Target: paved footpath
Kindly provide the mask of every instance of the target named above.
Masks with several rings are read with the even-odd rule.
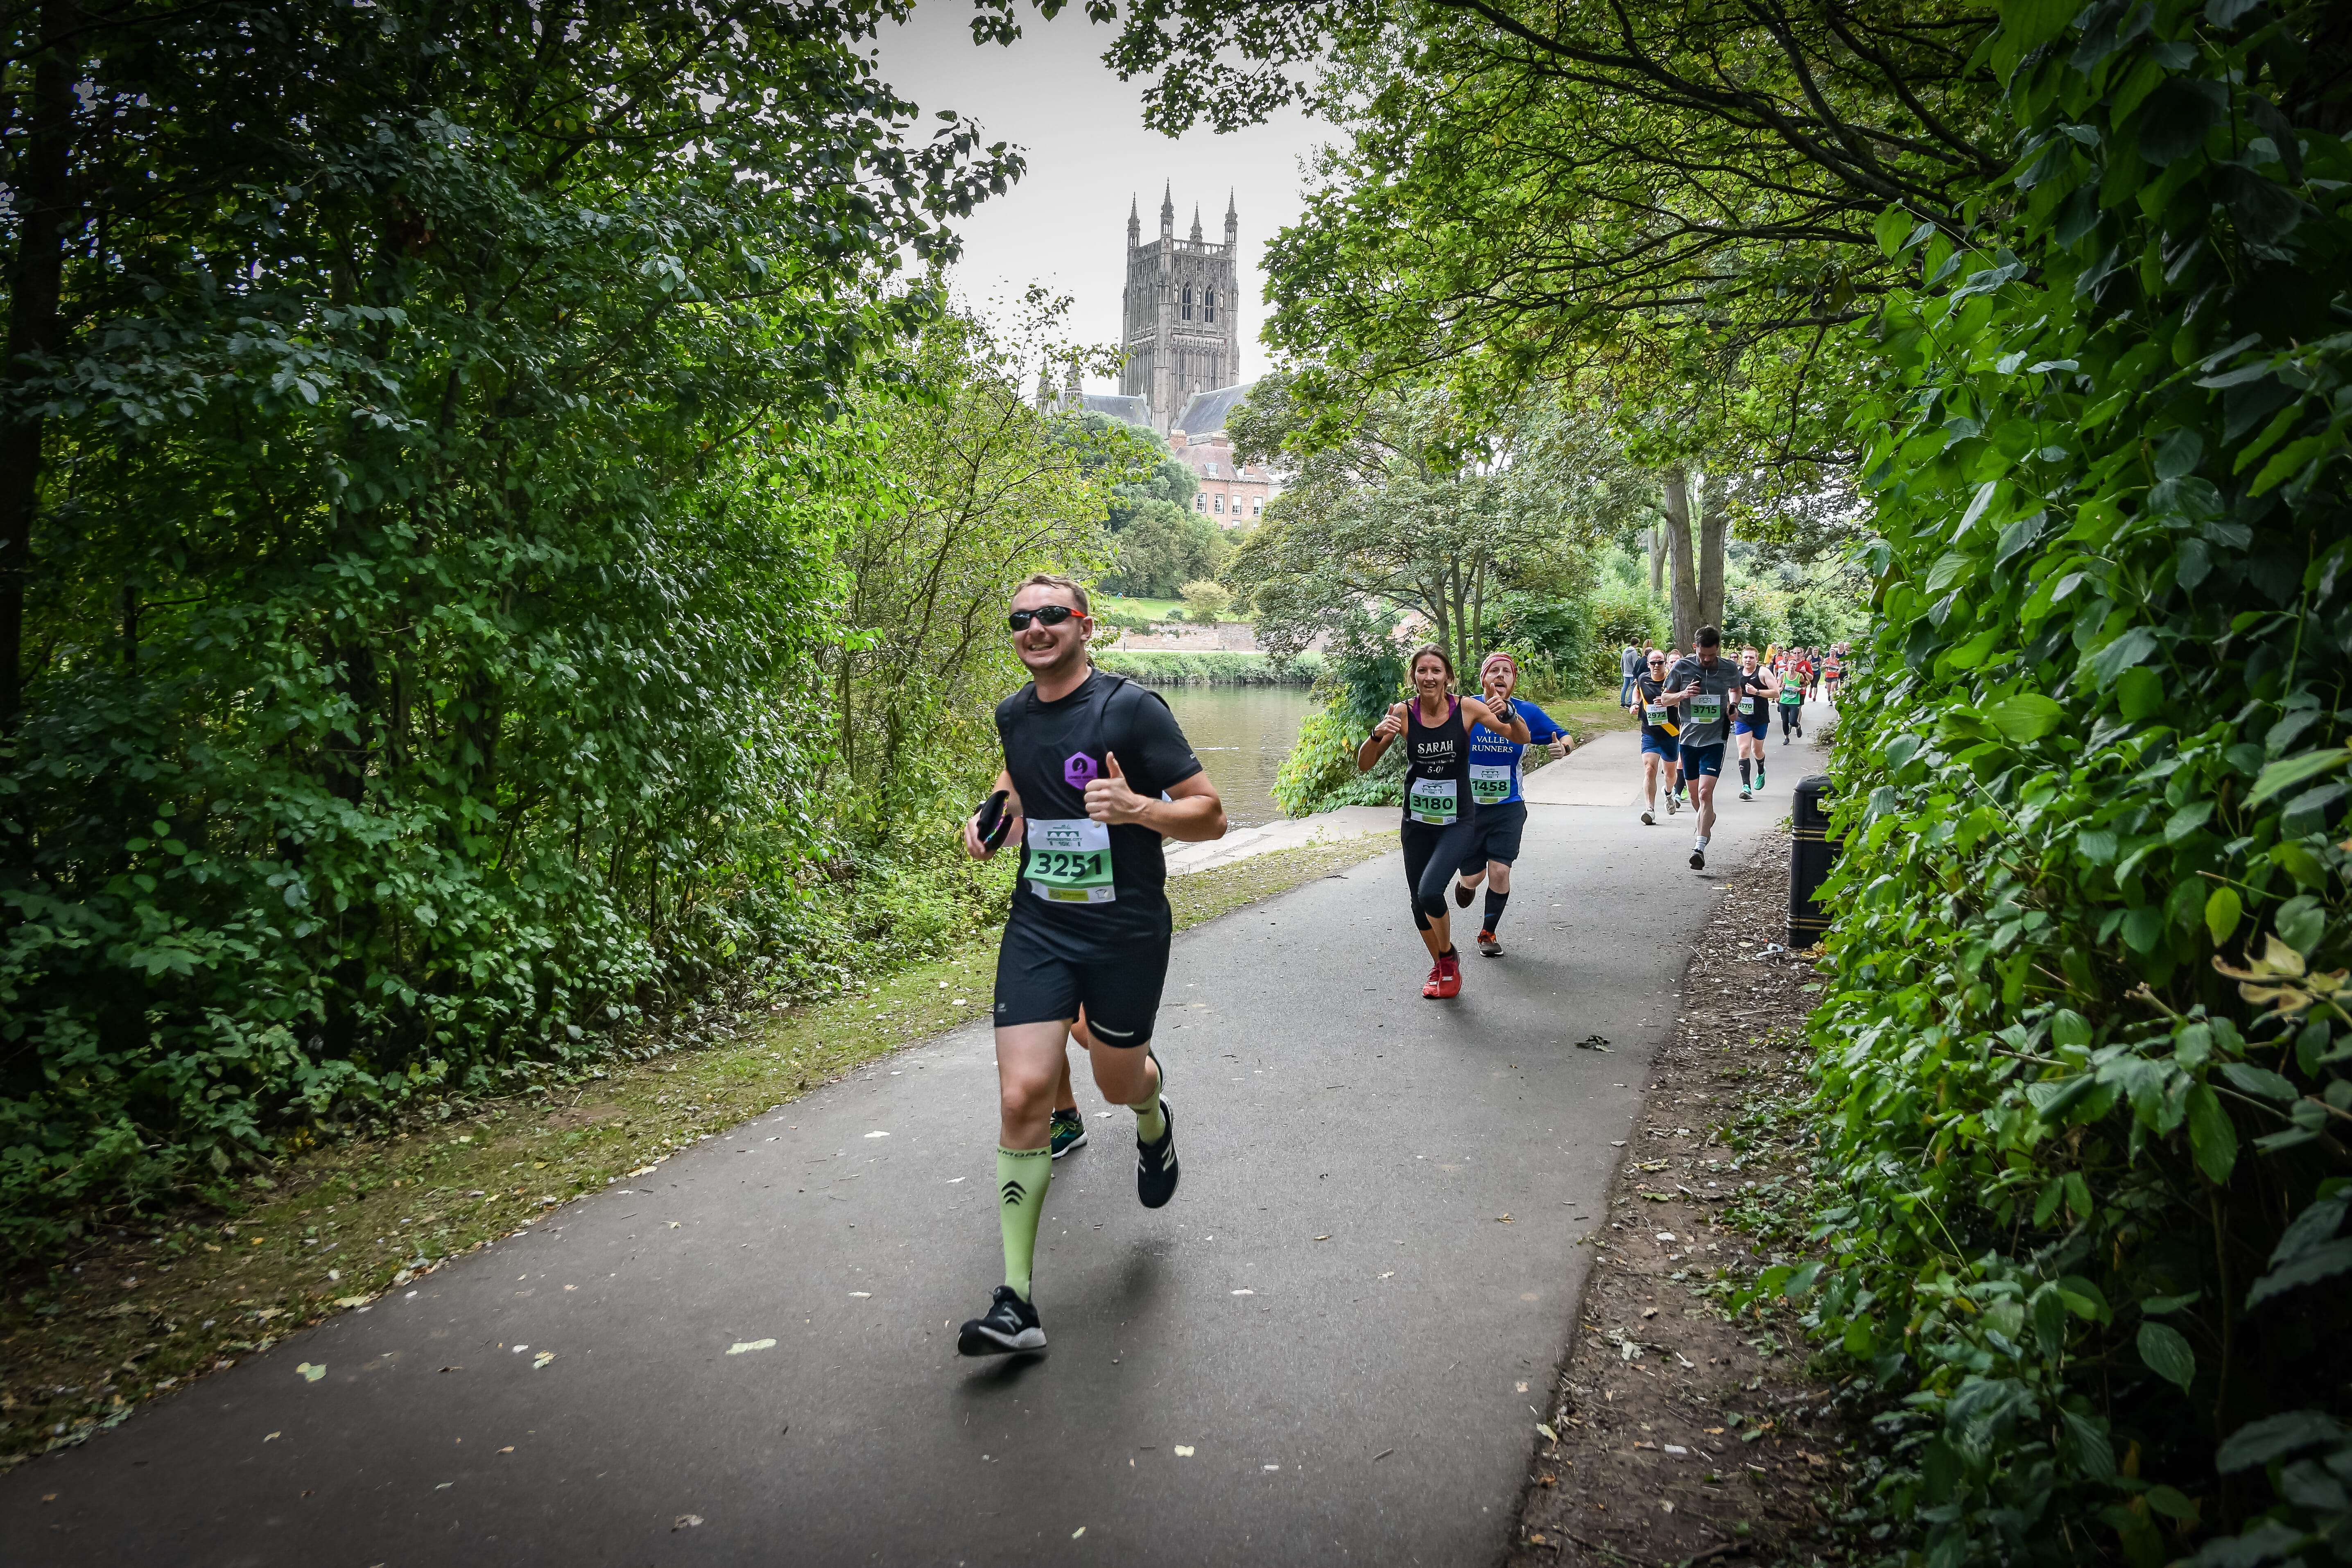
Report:
[[[1159,1035],[1185,1170],[1176,1202],[1149,1214],[1134,1199],[1129,1116],[1092,1107],[1096,1141],[1060,1163],[1046,1206],[1035,1280],[1051,1348],[1041,1357],[972,1363],[953,1354],[953,1331],[1001,1277],[992,1188],[996,1095],[988,1034],[973,1027],[896,1055],[387,1296],[156,1404],[113,1433],[0,1479],[0,1562],[31,1564],[532,1564],[1492,1563],[1499,1561],[1549,1380],[1570,1334],[1591,1232],[1690,950],[1727,876],[1786,811],[1811,747],[1780,748],[1769,795],[1743,806],[1731,784],[1707,873],[1688,869],[1689,816],[1638,824],[1632,738],[1614,734],[1534,776],[1553,802],[1534,807],[1498,961],[1466,952],[1464,995],[1430,1003],[1395,853],[1180,936]]]

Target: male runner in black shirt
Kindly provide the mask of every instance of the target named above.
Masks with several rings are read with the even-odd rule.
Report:
[[[1046,1342],[1030,1293],[1035,1236],[1051,1173],[1049,1121],[1068,1037],[1087,1047],[1098,1089],[1137,1113],[1139,1199],[1153,1209],[1170,1201],[1179,1179],[1171,1119],[1150,1044],[1169,958],[1171,930],[1161,839],[1213,840],[1225,831],[1222,802],[1159,694],[1093,668],[1087,652],[1093,627],[1085,587],[1066,578],[1039,574],[1022,584],[1009,615],[1016,651],[1033,679],[995,710],[1006,763],[996,782],[1024,859],[996,967],[993,1008],[1002,1106],[997,1184],[1006,1277],[986,1314],[962,1324],[958,1349],[968,1356],[1040,1349]],[[979,812],[963,826],[966,853],[982,859],[995,852]]]

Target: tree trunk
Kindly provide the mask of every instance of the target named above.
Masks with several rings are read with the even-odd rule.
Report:
[[[1687,654],[1693,647],[1692,637],[1700,622],[1692,538],[1689,475],[1679,467],[1670,470],[1664,478],[1664,493],[1666,531],[1672,557],[1672,640],[1675,647]]]
[[[1726,590],[1726,546],[1728,530],[1728,486],[1719,479],[1711,481],[1702,479],[1698,549],[1696,612],[1699,624],[1722,627]]]
[[[16,197],[19,216],[19,248],[13,266],[5,374],[21,378],[29,374],[24,356],[53,354],[62,347],[61,291],[67,226],[72,217],[71,154],[75,68],[64,43],[80,26],[79,6],[74,0],[51,0],[41,8],[42,37],[59,43],[45,48],[34,68],[30,130]],[[44,430],[38,415],[0,425],[0,737],[16,733],[23,707],[25,605],[32,563],[31,535],[38,510]]]
[[[1666,538],[1664,530],[1654,522],[1646,533],[1651,575],[1651,591],[1654,596],[1664,592],[1664,572],[1666,558]]]

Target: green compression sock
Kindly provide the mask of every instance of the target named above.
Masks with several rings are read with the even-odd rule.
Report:
[[[1005,1266],[1005,1283],[1025,1300],[1030,1299],[1033,1262],[1042,1208],[1052,1173],[1051,1146],[1032,1150],[997,1149],[997,1166],[1001,1226]]]
[[[1137,1134],[1141,1142],[1155,1142],[1166,1133],[1166,1121],[1160,1110],[1160,1089],[1162,1079],[1155,1078],[1153,1088],[1146,1099],[1129,1107],[1137,1116]]]

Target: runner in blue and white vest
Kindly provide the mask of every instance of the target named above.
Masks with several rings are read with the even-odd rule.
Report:
[[[1487,888],[1477,946],[1484,956],[1502,954],[1496,932],[1510,893],[1512,867],[1518,855],[1528,811],[1521,789],[1521,761],[1527,747],[1478,723],[1471,730],[1470,787],[1477,807],[1475,839],[1461,863],[1454,897],[1457,908],[1468,909],[1483,879]],[[1510,654],[1496,650],[1481,662],[1481,693],[1489,709],[1500,712],[1507,704],[1526,724],[1532,742],[1546,744],[1553,759],[1565,757],[1573,745],[1568,732],[1534,703],[1512,697],[1519,671]]]

